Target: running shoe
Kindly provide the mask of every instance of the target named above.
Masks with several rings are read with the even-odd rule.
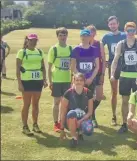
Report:
[[[111,125],[114,126],[118,125],[117,124],[117,120],[115,115],[112,119]]]
[[[94,128],[98,128],[98,124],[96,120],[92,120],[93,126]]]
[[[24,126],[23,125],[23,129],[22,133],[28,136],[33,136],[34,135],[30,130],[28,126],[28,125]]]
[[[55,132],[59,132],[59,134],[61,130],[60,127],[60,123],[55,123],[54,126],[54,130]]]
[[[76,148],[78,144],[78,141],[74,139],[71,139],[70,144],[71,149],[72,148]]]
[[[128,132],[128,128],[126,124],[125,126],[124,123],[118,131],[119,135],[120,134]]]
[[[37,133],[42,133],[42,132],[39,127],[37,123],[34,123],[33,126],[33,131]]]

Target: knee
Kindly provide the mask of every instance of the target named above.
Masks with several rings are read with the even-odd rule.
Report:
[[[122,100],[123,107],[126,107],[128,104],[128,98],[127,100],[125,99]]]
[[[113,97],[117,97],[117,90],[114,90],[113,88],[112,95]]]
[[[24,103],[22,110],[29,110],[30,104],[31,103],[26,104],[28,103]]]
[[[91,120],[86,120],[88,121],[83,121],[81,125],[81,128],[84,135],[91,136],[93,132],[93,125]]]
[[[74,110],[70,110],[67,114],[67,119],[77,118],[77,115],[75,111]]]
[[[36,102],[32,104],[32,108],[35,109],[37,109],[39,104],[40,103]]]
[[[54,107],[55,107],[59,106],[60,102],[60,100],[54,100]]]

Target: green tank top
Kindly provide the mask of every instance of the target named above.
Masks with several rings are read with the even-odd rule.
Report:
[[[16,59],[17,58],[21,60],[22,60],[21,73],[21,80],[41,80],[43,79],[42,64],[42,59],[44,59],[44,55],[42,51],[37,49],[33,50],[33,51],[28,49],[24,50],[25,49],[21,49],[17,54],[17,55]],[[26,54],[23,53],[27,52],[26,53]]]

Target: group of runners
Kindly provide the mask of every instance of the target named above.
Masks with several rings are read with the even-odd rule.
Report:
[[[136,134],[137,134],[137,119],[135,119],[135,110],[137,107],[137,40],[135,37],[137,30],[137,25],[133,22],[127,22],[124,28],[124,32],[119,31],[119,22],[117,16],[111,16],[108,20],[108,25],[110,32],[104,35],[101,41],[95,40],[96,32],[95,26],[91,25],[86,27],[80,31],[80,37],[81,43],[73,48],[67,44],[68,30],[64,27],[56,29],[56,32],[58,43],[50,48],[48,54],[48,82],[46,78],[46,68],[44,62],[44,52],[40,49],[36,48],[38,39],[37,34],[29,34],[25,39],[23,47],[17,54],[16,61],[16,72],[18,83],[18,89],[22,92],[23,100],[22,116],[23,128],[23,133],[29,136],[35,135],[30,130],[27,122],[28,120],[29,107],[32,103],[33,132],[41,133],[41,131],[38,125],[39,102],[43,86],[45,87],[49,86],[53,100],[53,109],[54,131],[59,132],[62,139],[66,137],[64,129],[69,129],[71,136],[71,147],[76,147],[78,144],[78,140],[83,140],[83,134],[88,135],[92,135],[94,128],[98,128],[98,125],[95,113],[97,108],[102,100],[104,99],[103,87],[106,67],[108,68],[108,72],[112,94],[111,100],[112,114],[112,119],[111,124],[116,127],[117,123],[117,119],[116,115],[118,82],[119,79],[119,92],[122,97],[122,117],[123,121],[122,125],[118,131],[118,133],[124,133],[128,131],[128,128]],[[109,53],[109,58],[107,62],[106,59],[104,46],[107,45]],[[133,93],[131,95],[131,89]]]

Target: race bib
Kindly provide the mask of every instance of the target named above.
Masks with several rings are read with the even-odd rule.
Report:
[[[40,71],[32,71],[31,74],[33,80],[38,80],[40,77]]]
[[[76,110],[75,108],[76,115],[77,113],[77,118],[80,119],[86,114],[85,111],[82,110],[78,108]]]
[[[137,63],[137,53],[134,51],[125,51],[124,56],[126,66],[127,65],[136,65]]]
[[[83,70],[87,71],[91,71],[93,67],[93,63],[91,62],[80,62],[80,69]]]
[[[112,43],[111,46],[111,52],[114,56],[116,48],[117,44],[116,43]]]
[[[70,67],[70,58],[62,58],[60,61],[60,68],[65,69],[69,69]]]

